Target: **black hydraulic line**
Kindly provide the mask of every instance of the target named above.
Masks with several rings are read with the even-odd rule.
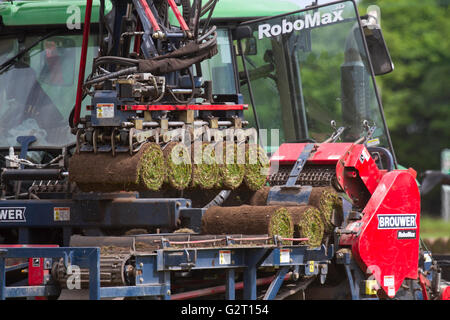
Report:
[[[189,21],[189,20],[191,12],[190,0],[181,0],[182,9],[183,13],[183,18],[188,25]]]
[[[199,24],[199,20],[201,15],[201,12],[202,0],[194,0],[193,8],[195,8],[195,13],[193,17],[192,16],[193,25],[192,27],[194,35],[194,39],[198,37]]]
[[[94,62],[94,68],[96,68],[100,65],[105,64],[116,64],[133,66],[138,65],[138,60],[136,59],[127,58],[115,56],[101,56],[103,57],[98,57]]]
[[[200,16],[202,16],[206,14],[211,7],[215,0],[209,0],[202,8],[201,6]]]
[[[62,169],[4,169],[1,175],[1,179],[3,183],[7,181],[15,180],[16,181],[21,181],[42,180],[62,180],[65,178],[62,174]]]
[[[194,98],[195,90],[195,80],[190,68],[187,68],[188,74],[189,74],[192,85],[192,89],[191,96],[185,101],[183,101],[177,98],[170,88],[168,88],[168,90],[171,95],[175,100],[177,103],[182,104],[187,104]]]
[[[395,169],[395,166],[393,157],[391,153],[387,149],[380,147],[369,147],[367,148],[369,152],[377,152],[384,155],[386,157],[387,161],[387,166],[388,164],[387,171],[389,172]]]
[[[231,194],[231,190],[222,190],[215,198],[202,208],[208,209],[206,208],[209,208],[215,206],[221,206],[224,202],[229,196]]]
[[[260,126],[258,118],[256,111],[256,109],[254,97],[250,81],[249,74],[246,64],[245,57],[242,48],[241,40],[239,38],[238,43],[238,49],[241,54],[243,67],[244,68],[244,72],[247,79],[247,84],[249,93],[250,101],[252,105],[252,109],[256,126],[257,131],[259,134],[260,130]]]
[[[218,1],[219,0],[215,0],[211,7],[209,12],[208,17],[204,25],[203,26],[203,30],[202,35],[204,35],[205,34],[211,20],[213,12]]]
[[[116,72],[112,72],[102,76],[100,76],[91,80],[86,82],[85,85],[85,86],[89,86],[95,83],[97,83],[113,78],[123,75],[126,75],[135,73],[139,70],[138,69],[137,67],[132,67],[130,68],[123,69],[121,70]]]

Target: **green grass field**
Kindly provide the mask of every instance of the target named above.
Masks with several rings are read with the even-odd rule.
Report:
[[[450,222],[447,222],[441,219],[431,217],[427,216],[422,216],[420,222],[420,230],[421,238],[427,238],[446,237],[450,237]]]

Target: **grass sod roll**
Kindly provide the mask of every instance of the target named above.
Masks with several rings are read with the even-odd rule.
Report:
[[[233,234],[256,235],[273,235],[277,234],[283,237],[291,238],[294,230],[292,220],[289,214],[286,210],[280,210],[280,206],[253,206],[244,205],[235,207],[219,207],[217,206],[209,208],[202,217],[202,234]]]
[[[152,143],[146,143],[141,147],[139,151],[131,156],[127,153],[119,153],[114,157],[109,153],[84,153],[74,154],[69,161],[69,182],[75,182],[80,189],[84,191],[110,192],[121,191],[142,191],[149,190],[148,185],[142,183],[141,174],[147,170],[155,166],[155,162],[161,164],[164,160],[160,147],[156,144]],[[165,177],[165,172],[163,164],[160,168],[153,173],[153,178],[146,179],[154,182],[149,184],[153,190],[162,186],[155,181],[163,181]],[[142,167],[146,168],[142,172]]]
[[[140,181],[144,186],[147,190],[155,191],[159,190],[165,180],[166,174],[166,169],[165,164],[164,155],[161,148],[158,144],[154,143],[146,143],[147,147],[139,162],[139,175]]]
[[[320,212],[318,209],[311,206],[302,206],[300,207],[293,207],[293,210],[291,212],[294,224],[294,236],[301,238],[308,238],[307,244],[314,247],[320,246],[322,242],[324,235],[324,224],[322,218],[321,220]]]
[[[218,146],[222,147],[223,160],[219,165],[219,173],[222,178],[220,187],[224,189],[228,189],[233,190],[239,187],[242,183],[244,178],[245,172],[245,147],[246,146],[242,145],[243,148],[238,147],[236,143],[230,143],[224,142]],[[241,151],[242,155],[239,152]]]
[[[270,220],[269,227],[269,236],[279,235],[283,238],[292,238],[294,235],[294,227],[290,212],[285,207],[281,207],[275,211]],[[281,241],[285,244],[291,244],[291,241]]]
[[[264,186],[266,182],[269,169],[270,165],[269,160],[265,151],[260,145],[255,144],[251,144],[247,146],[245,156],[245,174],[244,179],[245,183],[250,190],[254,191],[258,190]]]
[[[325,233],[329,233],[333,231],[332,215],[334,210],[339,210],[340,203],[339,198],[337,194],[332,187],[318,187],[313,189],[310,195],[309,202],[308,204],[313,206],[319,209],[323,218]]]
[[[332,187],[314,187],[311,193],[309,198],[308,205],[313,206],[319,209],[320,216],[322,217],[324,227],[326,233],[330,233],[333,229],[332,217],[334,209],[338,212],[342,211],[341,206],[341,202],[336,192]],[[267,201],[270,187],[265,186],[255,192],[250,199],[250,204],[258,206],[265,205]]]
[[[202,189],[211,189],[219,185],[221,185],[221,181],[219,173],[219,166],[215,158],[215,154],[214,145],[209,143],[194,142],[191,146],[192,172],[192,179],[191,184],[194,188],[198,187]]]
[[[188,149],[183,143],[179,142],[170,142],[164,147],[163,151],[167,173],[166,176],[166,183],[172,187],[178,190],[182,190],[189,186],[191,181],[192,171],[191,157]]]

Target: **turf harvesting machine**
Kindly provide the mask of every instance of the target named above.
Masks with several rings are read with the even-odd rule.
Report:
[[[448,299],[450,291],[440,266],[420,241],[420,194],[414,169],[399,170],[374,77],[394,70],[379,24],[380,11],[373,7],[361,18],[354,1],[314,2],[304,5],[281,2],[279,9],[265,1],[252,2],[184,0],[58,1],[51,6],[54,15],[85,9],[83,29],[68,30],[68,17],[37,27],[18,23],[13,14],[42,14],[37,0],[17,4],[1,3],[0,80],[3,89],[0,108],[2,162],[0,216],[0,299],[26,297],[112,298],[116,297],[176,299],[211,298],[276,299],[296,298],[317,299]],[[230,15],[237,3],[243,11],[238,15]]]

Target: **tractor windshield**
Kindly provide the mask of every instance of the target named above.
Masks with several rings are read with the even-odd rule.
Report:
[[[257,118],[250,107],[246,116],[254,127],[258,120],[260,129],[267,129],[270,136],[271,129],[279,130],[279,143],[287,142],[326,141],[340,127],[346,127],[337,141],[354,142],[362,137],[372,128],[377,127],[367,145],[389,147],[387,132],[382,116],[382,112],[374,86],[374,81],[353,2],[348,1],[266,19],[262,19],[243,24],[250,27],[254,37],[241,40],[241,50],[250,83],[248,87],[244,65],[239,57],[241,86],[247,103],[251,104],[249,97],[249,86],[252,91]],[[272,146],[269,137],[266,147]]]
[[[22,33],[0,37],[0,88],[0,143],[0,147],[18,146],[17,137],[22,136],[34,136],[38,139],[33,143],[32,147],[60,147],[75,142],[75,137],[70,132],[68,119],[75,102],[79,63],[81,51],[82,35],[71,34],[55,35]],[[88,71],[96,49],[96,37],[91,37],[88,53],[87,67]],[[14,56],[23,51],[22,55],[16,59],[11,60]]]

